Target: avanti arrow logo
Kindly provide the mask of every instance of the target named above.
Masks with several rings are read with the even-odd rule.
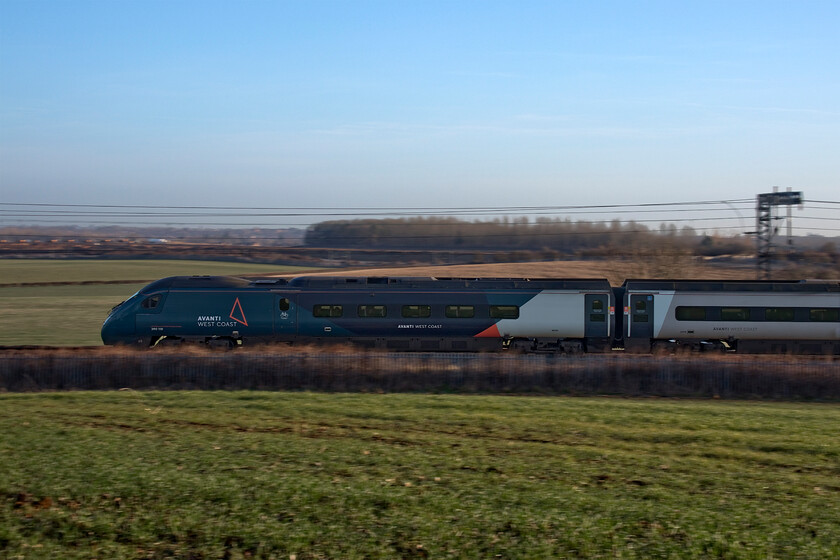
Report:
[[[238,297],[237,297],[234,303],[229,316],[232,319],[236,322],[245,325],[243,326],[248,326],[247,320]]]

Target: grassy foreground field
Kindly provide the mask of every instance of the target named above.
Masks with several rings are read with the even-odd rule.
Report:
[[[837,405],[567,398],[230,392],[129,392],[0,395],[0,556],[11,558],[501,558],[615,557],[622,558],[824,558],[840,556],[840,442],[837,437],[840,409]]]
[[[0,259],[2,270],[0,284],[30,284],[64,282],[69,285],[0,286],[0,345],[36,345],[69,346],[101,344],[99,332],[109,310],[152,280],[172,275],[240,275],[271,273],[280,274],[297,272],[299,268],[268,265],[222,262],[189,261],[121,260],[100,261],[80,260],[28,260]],[[81,283],[90,281],[117,282],[140,281],[132,283],[86,285]]]

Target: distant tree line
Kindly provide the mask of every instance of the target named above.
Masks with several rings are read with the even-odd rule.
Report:
[[[678,228],[672,224],[665,224],[657,229],[632,221],[589,222],[552,218],[521,218],[471,222],[447,217],[413,217],[397,219],[374,219],[329,221],[310,226],[306,233],[305,244],[310,247],[388,249],[419,249],[509,251],[514,250],[543,251],[561,254],[604,254],[619,250],[666,245],[672,248],[703,254],[739,253],[753,251],[749,240],[734,238],[721,238],[700,235],[691,227]]]

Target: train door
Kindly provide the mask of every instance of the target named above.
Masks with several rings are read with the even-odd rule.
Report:
[[[609,296],[606,294],[585,294],[585,335],[587,338],[600,337],[608,337],[609,306]]]
[[[274,301],[274,332],[277,337],[283,339],[297,335],[297,306],[295,301],[287,296],[279,294],[275,294]]]
[[[144,337],[152,336],[152,339],[164,334],[164,328],[161,324],[160,317],[166,297],[167,293],[158,293],[146,296],[140,302],[135,315],[135,328],[138,335]]]
[[[628,331],[630,337],[636,339],[649,339],[653,337],[653,323],[654,299],[652,294],[631,294],[629,304]]]

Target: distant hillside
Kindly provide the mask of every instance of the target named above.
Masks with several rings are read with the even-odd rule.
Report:
[[[205,228],[158,226],[151,225],[142,227],[114,226],[89,227],[79,226],[53,226],[49,227],[35,226],[0,227],[0,242],[18,242],[24,240],[39,242],[54,240],[58,242],[84,242],[91,243],[118,240],[125,242],[138,242],[154,244],[174,242],[199,243],[221,243],[227,245],[276,246],[299,246],[303,244],[305,230],[297,228]]]

